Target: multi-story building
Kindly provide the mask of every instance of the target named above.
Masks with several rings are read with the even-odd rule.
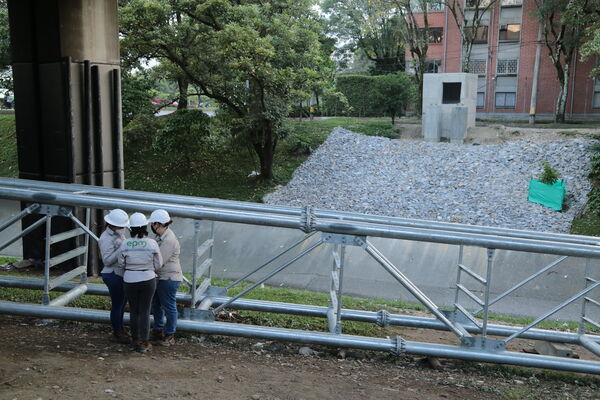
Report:
[[[484,15],[473,45],[469,71],[478,74],[477,112],[479,117],[527,117],[530,113],[536,49],[538,42],[539,23],[532,14],[536,6],[534,0],[496,0]],[[461,34],[450,10],[440,5],[429,10],[430,41],[427,57],[428,72],[461,72],[463,60]],[[566,115],[578,118],[583,117],[600,117],[600,79],[590,77],[590,73],[595,64],[595,58],[582,63],[576,54],[576,60],[572,65],[566,111]],[[555,68],[550,61],[547,47],[542,42],[539,67],[536,109],[537,116],[554,116],[555,103],[559,93],[559,84]],[[467,18],[473,11],[468,7],[476,2],[472,0],[465,0],[465,14]],[[407,50],[407,66],[411,64],[410,55]]]

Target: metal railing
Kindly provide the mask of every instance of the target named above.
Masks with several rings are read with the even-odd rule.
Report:
[[[94,208],[121,208],[132,211],[150,212],[157,208],[166,209],[171,215],[195,219],[194,253],[189,294],[178,294],[178,299],[189,306],[178,324],[179,329],[201,332],[383,350],[397,354],[408,353],[592,373],[600,374],[600,361],[582,360],[515,353],[506,350],[506,345],[516,338],[524,338],[578,344],[600,357],[600,337],[592,334],[599,327],[589,310],[600,305],[597,294],[600,281],[588,261],[580,290],[526,326],[510,327],[493,324],[489,321],[490,308],[514,292],[558,265],[568,257],[600,258],[599,238],[473,226],[303,208],[286,207],[92,187],[0,178],[0,198],[33,203],[17,215],[0,224],[1,229],[33,212],[53,210],[74,219],[71,207]],[[211,286],[215,221],[299,229],[307,234],[300,240],[266,259],[244,276],[225,288]],[[344,309],[342,302],[346,247],[360,248],[434,315],[434,319],[390,314],[386,311],[372,312]],[[371,241],[371,237],[449,244],[459,246],[454,310],[443,310]],[[244,295],[286,269],[321,245],[331,247],[333,263],[330,269],[330,301],[326,307],[243,299]],[[62,308],[72,298],[83,293],[106,294],[106,288],[101,285],[80,284],[65,282],[76,276],[72,272],[55,281],[5,277],[0,277],[0,286],[53,289],[68,292],[60,302],[45,302],[40,306],[0,301],[0,312],[15,314],[108,322],[107,312]],[[329,332],[310,332],[215,322],[215,314],[226,308],[314,316],[327,318]],[[495,255],[499,249],[558,255],[557,259],[496,297],[491,292]],[[458,338],[457,346],[410,342],[399,337],[387,339],[342,335],[344,319],[375,323],[381,326],[398,325],[451,331]],[[580,322],[578,333],[536,329],[535,325],[581,298],[581,314],[572,319]],[[463,262],[463,249],[466,245],[488,249],[484,277]],[[260,272],[267,266],[275,266],[235,296],[229,298],[226,291]],[[72,233],[46,236],[47,245]],[[4,247],[26,234],[30,228],[3,242]],[[464,306],[460,301],[465,295],[476,307]],[[77,220],[78,229],[90,234],[86,225]],[[47,251],[46,265],[54,264]]]

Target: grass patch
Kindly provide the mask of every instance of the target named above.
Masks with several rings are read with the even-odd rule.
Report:
[[[600,236],[600,216],[593,213],[588,212],[579,217],[574,219],[570,228],[570,232],[571,234],[591,236]]]
[[[15,128],[15,118],[14,114],[0,114],[0,176],[9,177],[17,177],[18,173],[17,150]]]
[[[261,202],[264,195],[274,190],[275,186],[289,182],[293,173],[309,156],[309,150],[318,148],[325,140],[333,128],[339,126],[370,136],[400,137],[387,118],[329,118],[331,119],[298,122],[292,120],[284,121],[289,135],[279,141],[274,160],[274,171],[275,179],[272,183],[247,177],[251,172],[259,170],[259,160],[248,148],[231,145],[210,154],[203,161],[191,165],[173,164],[173,154],[165,154],[153,150],[150,145],[151,139],[136,141],[137,145],[125,145],[125,184],[128,189],[244,201]]]

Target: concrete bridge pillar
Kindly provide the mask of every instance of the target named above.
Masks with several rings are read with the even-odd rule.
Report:
[[[70,183],[71,182],[123,188],[123,162],[117,0],[8,0],[15,93],[15,105],[19,169],[21,178]],[[24,258],[43,259],[42,228],[23,242]],[[56,232],[68,229],[71,224],[66,221],[55,221]],[[98,230],[102,222],[98,213],[93,219]],[[38,217],[32,216],[23,222],[28,226]]]

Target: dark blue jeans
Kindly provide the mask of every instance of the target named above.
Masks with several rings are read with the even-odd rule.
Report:
[[[108,288],[112,304],[111,306],[110,319],[113,331],[122,331],[124,328],[123,317],[127,301],[124,290],[123,278],[113,273],[102,273],[101,275],[104,282]]]
[[[170,280],[158,280],[155,294],[153,298],[152,311],[154,319],[154,325],[153,329],[158,330],[164,330],[165,335],[173,335],[176,331],[177,318],[176,295],[178,288],[181,282]],[[165,314],[166,316],[166,326],[165,323]]]

